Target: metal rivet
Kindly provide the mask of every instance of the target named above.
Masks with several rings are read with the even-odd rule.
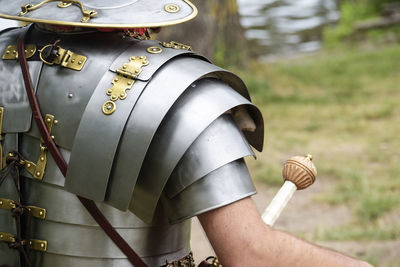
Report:
[[[127,67],[127,65],[123,65],[123,69],[126,69]]]
[[[128,85],[132,85],[132,82],[128,81],[130,82],[127,82]]]
[[[36,171],[36,176],[40,176],[41,174],[41,172],[39,170],[37,173]]]
[[[125,96],[125,93],[121,93],[120,96],[123,97]]]
[[[179,11],[180,10],[179,6],[178,6],[174,4],[169,4],[164,7],[165,11],[167,11],[169,13],[175,13]]]
[[[29,162],[27,165],[28,168],[32,166],[31,165]]]
[[[156,46],[152,46],[148,48],[147,47],[147,52],[153,54],[157,54],[162,52],[162,48]]]
[[[107,102],[103,104],[102,110],[104,114],[109,115],[113,113],[116,109],[116,105],[115,103],[111,101],[107,101]]]
[[[120,79],[117,78],[115,78],[114,81],[116,82]]]
[[[43,161],[46,159],[43,157],[41,157],[40,160]]]
[[[42,212],[44,211],[40,211],[39,214],[41,216],[43,216],[44,213]]]
[[[26,48],[25,50],[24,50],[26,54],[27,52]]]
[[[113,95],[109,98],[114,101],[118,99],[118,97],[114,95]]]
[[[135,73],[139,73],[140,72],[137,68],[135,71]]]
[[[0,205],[3,205],[3,201],[0,201]]]
[[[34,51],[35,50],[31,49],[30,52],[33,53]]]
[[[82,61],[80,61],[79,60],[78,65],[81,65],[82,63]]]
[[[72,59],[71,62],[74,63],[75,61],[75,59]]]
[[[58,124],[58,120],[54,120],[54,124]]]
[[[44,248],[45,246],[44,242],[43,244],[42,242],[40,245],[41,248]]]
[[[132,59],[130,60],[135,60],[137,58],[134,56],[130,58]]]
[[[68,96],[68,98],[73,98],[73,94],[71,93],[69,93]]]
[[[52,121],[50,120],[52,119],[48,118],[45,120],[50,123]]]
[[[9,54],[11,52],[8,50],[7,49],[6,54]]]
[[[51,138],[54,139],[55,137],[56,136],[52,135]]]
[[[2,234],[0,234],[0,238],[3,238],[5,236]]]
[[[7,154],[11,157],[13,157],[15,155],[12,153]]]
[[[144,56],[140,56],[139,59],[144,59]]]

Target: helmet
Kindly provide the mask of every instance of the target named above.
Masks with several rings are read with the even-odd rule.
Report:
[[[114,0],[112,1],[106,0],[8,0],[0,0],[0,17],[8,19],[23,21],[57,25],[102,28],[129,28],[160,27],[178,24],[189,20],[193,18],[197,15],[197,10],[195,6],[187,0]]]

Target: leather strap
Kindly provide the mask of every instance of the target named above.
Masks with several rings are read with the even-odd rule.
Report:
[[[22,32],[18,40],[18,58],[21,68],[24,80],[26,91],[32,111],[34,120],[38,127],[40,133],[48,150],[51,154],[64,177],[66,176],[68,165],[62,156],[58,148],[48,132],[44,121],[40,111],[39,105],[34,92],[33,85],[29,71],[29,68],[24,50],[25,50],[25,38],[30,28],[28,28]],[[143,267],[148,267],[129,245],[113,227],[98,208],[94,201],[83,197],[77,196],[80,201],[94,219],[109,237],[127,257],[134,266]]]

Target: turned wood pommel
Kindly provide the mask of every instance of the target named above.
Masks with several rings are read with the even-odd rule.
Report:
[[[283,172],[283,179],[293,182],[296,186],[298,190],[304,189],[313,184],[316,178],[317,172],[316,168],[312,161],[312,155],[308,155],[306,156],[295,156],[287,160],[284,165]]]

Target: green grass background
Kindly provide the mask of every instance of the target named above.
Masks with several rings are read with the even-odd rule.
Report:
[[[328,192],[317,196],[315,201],[336,205],[348,205],[354,214],[354,220],[338,228],[318,229],[313,236],[314,241],[334,241],[356,240],[361,241],[394,240],[400,238],[400,221],[393,220],[393,214],[400,214],[400,81],[400,48],[397,44],[370,48],[341,48],[337,50],[325,50],[315,55],[265,64],[256,63],[247,70],[240,72],[253,95],[253,100],[260,108],[264,116],[266,128],[265,143],[265,151],[258,155],[257,161],[249,161],[251,172],[256,179],[276,188],[282,184],[281,176],[282,164],[289,156],[300,154],[312,154],[318,169],[318,179],[328,180],[332,187]],[[373,262],[380,262],[369,255],[363,256]]]

